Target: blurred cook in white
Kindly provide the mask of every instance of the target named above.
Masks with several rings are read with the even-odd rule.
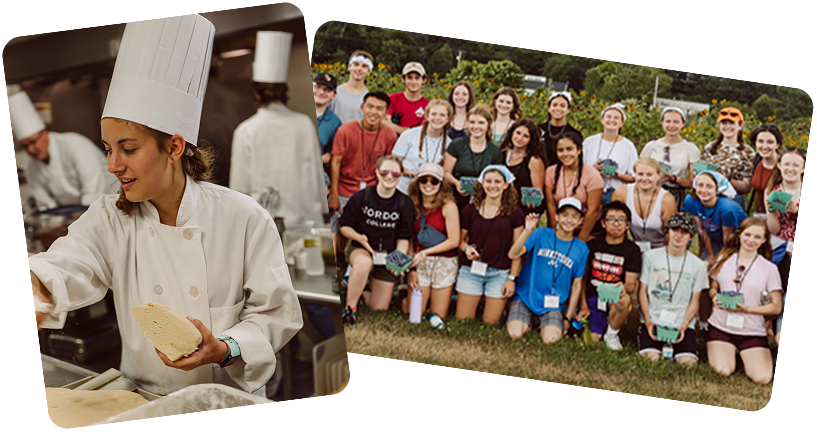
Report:
[[[253,68],[253,93],[259,106],[257,112],[238,126],[234,132],[231,153],[230,188],[249,195],[263,203],[271,188],[276,190],[279,199],[266,207],[275,216],[283,217],[286,224],[301,224],[312,220],[317,226],[323,222],[323,214],[328,213],[325,184],[321,160],[319,140],[314,122],[305,114],[294,112],[286,107],[288,87],[286,81],[292,34],[283,32],[259,31],[257,35]]]
[[[212,24],[198,14],[126,24],[100,125],[109,169],[120,180],[120,195],[105,195],[94,203],[48,251],[29,258],[34,296],[54,304],[51,313],[37,313],[38,327],[62,328],[67,312],[100,301],[108,289],[112,289],[122,343],[121,372],[140,387],[162,395],[198,383],[220,383],[265,396],[265,385],[275,371],[275,354],[302,326],[301,310],[285,264],[281,241],[270,215],[247,195],[207,182],[211,153],[196,146],[215,30]],[[189,318],[203,335],[198,351],[173,363],[157,351],[132,316],[132,306],[158,302]]]
[[[45,210],[70,205],[89,205],[103,194],[113,192],[111,185],[117,182],[116,178],[108,172],[104,155],[101,150],[87,138],[77,133],[71,132],[60,133],[49,131],[26,93],[22,91],[8,97],[14,140],[28,153],[29,159],[24,169],[26,178],[38,210]]]

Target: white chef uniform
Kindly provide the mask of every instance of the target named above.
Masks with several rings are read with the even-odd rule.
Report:
[[[275,102],[258,109],[254,115],[240,124],[234,132],[231,153],[230,188],[249,195],[258,200],[266,189],[273,187],[278,190],[280,200],[274,216],[284,217],[285,224],[301,224],[311,220],[318,224],[323,222],[323,214],[328,213],[325,182],[322,167],[319,142],[314,122],[306,115],[292,111],[282,104]],[[254,81],[268,83],[285,83],[292,34],[278,32],[258,32],[254,65]]]
[[[70,226],[68,235],[55,241],[47,252],[30,257],[30,268],[52,294],[55,307],[42,326],[47,328],[62,327],[67,312],[101,300],[108,288],[112,290],[122,341],[122,372],[142,388],[159,393],[175,391],[191,384],[218,382],[253,392],[263,388],[275,370],[275,354],[302,326],[301,310],[285,265],[280,237],[270,215],[249,197],[231,190],[187,177],[175,227],[162,224],[155,206],[144,201],[127,217],[114,206],[118,196],[104,195]],[[215,30],[210,22],[197,15],[130,23],[126,26],[102,117],[126,119],[169,134],[180,134],[188,143],[196,143]],[[215,336],[228,335],[237,342],[242,353],[236,362],[223,369],[216,365],[204,365],[187,372],[164,365],[132,315],[132,307],[149,302],[158,302],[183,315],[199,319]]]
[[[63,206],[76,204],[89,205],[103,194],[116,192],[119,188],[117,178],[108,172],[106,159],[102,151],[87,138],[79,134],[71,132],[59,133],[49,131],[49,139],[48,148],[49,160],[47,164],[30,157],[25,167],[25,173],[32,195],[36,201],[38,211]]]

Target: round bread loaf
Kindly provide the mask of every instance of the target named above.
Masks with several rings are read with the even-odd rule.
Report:
[[[202,340],[201,333],[191,322],[165,305],[154,303],[148,303],[145,305],[133,307],[133,314],[136,320],[155,347],[173,362],[196,351]]]

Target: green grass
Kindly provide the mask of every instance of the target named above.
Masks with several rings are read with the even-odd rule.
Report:
[[[746,410],[762,409],[770,400],[772,385],[760,386],[752,383],[740,369],[730,377],[719,377],[702,359],[698,366],[689,368],[673,363],[650,361],[638,355],[630,336],[621,335],[626,348],[620,352],[612,352],[601,343],[584,344],[579,339],[567,338],[548,346],[542,343],[538,333],[532,332],[519,341],[512,341],[502,327],[473,320],[460,321],[448,317],[444,330],[435,330],[425,321],[419,325],[409,324],[407,316],[391,310],[377,313],[361,306],[356,328],[346,330],[347,347],[349,352],[546,381]]]

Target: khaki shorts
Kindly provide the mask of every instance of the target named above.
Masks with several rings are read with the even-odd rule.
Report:
[[[458,257],[427,256],[424,260],[417,265],[418,285],[424,287],[429,286],[435,289],[449,287],[455,284],[459,267]]]

